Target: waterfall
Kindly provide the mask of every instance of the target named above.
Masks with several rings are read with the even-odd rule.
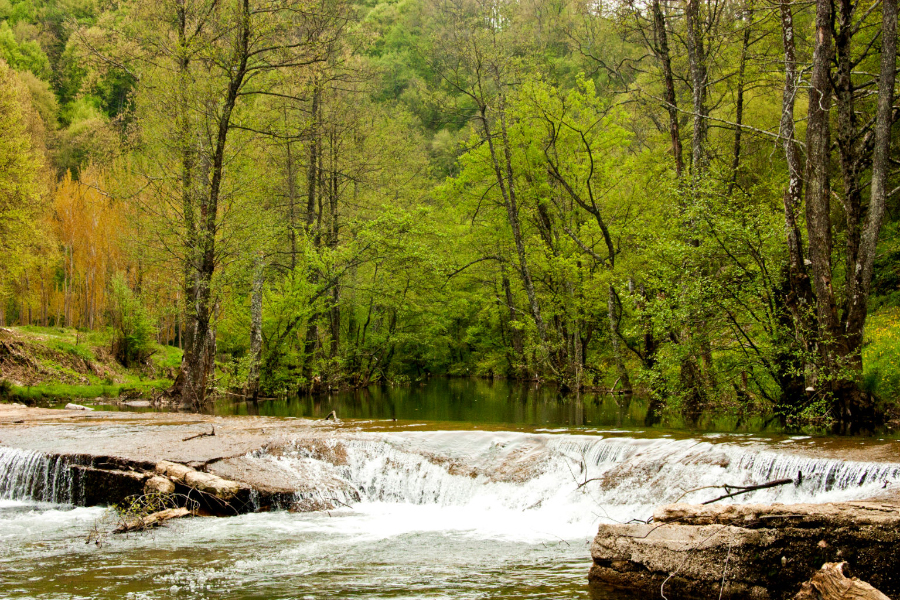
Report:
[[[744,444],[688,439],[654,439],[471,431],[467,432],[415,432],[330,439],[335,451],[322,453],[321,441],[308,448],[302,439],[274,456],[259,455],[258,459],[275,461],[281,468],[301,473],[318,472],[345,483],[362,502],[439,506],[443,507],[488,506],[517,511],[556,511],[572,515],[589,514],[611,521],[647,518],[658,505],[679,501],[698,503],[723,494],[720,485],[753,485],[776,479],[793,478],[794,484],[748,493],[727,502],[822,502],[861,499],[879,494],[885,487],[900,483],[900,464],[859,462],[809,457],[770,450],[759,440]],[[353,498],[342,496],[342,502],[353,503]]]
[[[616,437],[539,433],[468,431],[373,433],[357,432],[312,440],[300,437],[289,446],[258,451],[247,458],[282,470],[296,485],[294,498],[275,505],[306,510],[377,503],[443,507],[481,507],[533,514],[552,511],[578,521],[584,514],[611,521],[647,518],[656,506],[677,501],[697,503],[721,495],[721,484],[752,485],[776,479],[793,479],[796,483],[754,492],[727,500],[731,502],[827,502],[874,497],[887,487],[900,484],[900,464],[815,458],[773,449],[764,440],[720,441],[711,436],[695,439]],[[0,499],[78,503],[78,486],[67,458],[0,446]]]
[[[72,474],[65,457],[47,455],[36,452],[5,447],[0,447],[0,500],[36,500],[48,502],[73,503],[74,497],[74,484]]]

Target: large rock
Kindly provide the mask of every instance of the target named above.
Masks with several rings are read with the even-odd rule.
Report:
[[[594,563],[588,576],[592,583],[633,589],[658,594],[664,584],[664,592],[682,596],[703,597],[784,599],[796,594],[802,582],[809,580],[823,563],[848,561],[860,577],[889,595],[900,595],[900,504],[889,502],[848,502],[816,505],[733,505],[711,506],[669,505],[658,510],[650,524],[601,525],[591,549]]]
[[[81,501],[79,503],[87,506],[120,504],[127,498],[131,496],[138,496],[144,494],[144,485],[147,475],[143,473],[113,469],[104,469],[78,465],[71,465],[75,490],[75,498]]]
[[[169,478],[158,475],[156,475],[149,478],[144,485],[144,494],[170,494],[175,492],[176,488],[175,484]]]

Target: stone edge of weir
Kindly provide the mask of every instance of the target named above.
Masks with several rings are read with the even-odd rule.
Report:
[[[326,506],[321,502],[304,498],[313,492],[273,471],[261,472],[248,456],[266,449],[296,442],[299,438],[312,447],[332,430],[334,425],[308,421],[245,417],[234,418],[172,413],[137,413],[76,410],[70,411],[31,408],[18,405],[0,404],[0,449],[28,452],[20,460],[37,462],[31,467],[34,472],[18,482],[0,482],[0,491],[16,485],[28,488],[29,496],[48,501],[88,506],[121,504],[128,497],[151,493],[174,493],[188,501],[194,501],[202,514],[225,516],[272,509],[316,510]]]

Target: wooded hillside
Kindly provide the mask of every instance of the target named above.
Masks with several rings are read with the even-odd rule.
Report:
[[[607,3],[576,0],[0,0],[0,324],[112,329],[120,362],[141,362],[151,342],[184,348],[184,359],[173,392],[185,406],[202,409],[217,390],[257,397],[441,375],[495,376],[553,382],[568,391],[591,387],[637,390],[652,398],[651,418],[670,410],[694,422],[706,411],[737,407],[790,419],[820,419],[848,432],[876,426],[897,400],[894,368],[873,371],[863,364],[867,316],[900,305],[900,180],[897,176],[896,0],[616,0]]]

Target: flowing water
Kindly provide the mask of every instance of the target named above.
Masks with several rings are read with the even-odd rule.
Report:
[[[739,485],[784,478],[797,479],[794,485],[762,490],[731,500],[738,502],[819,502],[870,497],[900,485],[900,463],[843,461],[809,456],[819,440],[800,436],[778,441],[750,434],[645,435],[634,431],[569,429],[502,431],[472,428],[442,432],[424,422],[384,426],[372,421],[340,431],[324,450],[299,443],[248,457],[305,478],[322,477],[322,497],[338,508],[317,513],[267,512],[228,518],[199,518],[177,521],[149,533],[102,537],[100,544],[84,542],[93,531],[109,531],[109,512],[102,508],[73,507],[77,493],[62,464],[35,453],[0,448],[0,598],[192,598],[264,599],[285,598],[635,598],[621,591],[588,589],[589,544],[598,524],[649,518],[657,505],[678,500],[703,501],[721,493],[704,487],[728,483]]]

